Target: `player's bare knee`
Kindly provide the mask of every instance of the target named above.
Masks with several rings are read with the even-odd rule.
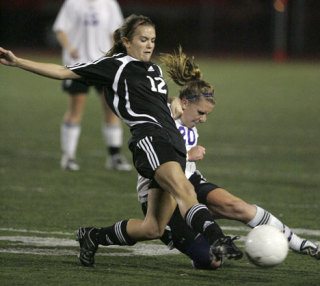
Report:
[[[160,238],[163,234],[164,233],[164,229],[163,229],[156,225],[153,226],[148,228],[145,233],[146,237],[146,238],[151,239],[156,239]]]

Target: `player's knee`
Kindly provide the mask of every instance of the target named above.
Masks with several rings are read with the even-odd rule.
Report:
[[[160,238],[163,234],[164,233],[164,229],[161,228],[157,225],[153,225],[149,227],[148,227],[146,231],[145,230],[145,234],[146,238],[151,239],[156,239]]]

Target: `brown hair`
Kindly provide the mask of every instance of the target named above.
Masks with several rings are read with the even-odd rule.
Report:
[[[137,15],[133,14],[128,17],[125,20],[122,26],[116,30],[113,34],[113,39],[114,43],[112,48],[108,51],[106,55],[111,56],[118,53],[127,53],[126,49],[122,42],[122,38],[126,38],[130,41],[133,37],[134,33],[138,26],[144,25],[149,26],[155,27],[155,25],[150,18],[142,15]]]
[[[202,75],[199,67],[194,61],[194,57],[190,58],[182,52],[182,48],[183,47],[179,46],[178,52],[173,51],[173,54],[162,54],[160,57],[160,61],[166,66],[167,72],[170,77],[175,83],[181,87],[179,94],[180,99],[184,98],[190,101],[194,102],[199,101],[202,96],[207,100],[213,104],[215,104],[214,94],[214,90],[212,86],[207,82],[202,79]]]

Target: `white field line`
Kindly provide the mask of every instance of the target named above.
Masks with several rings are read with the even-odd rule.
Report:
[[[8,248],[4,249],[0,249],[0,253],[19,254],[23,254],[47,256],[77,256],[79,252],[75,250],[59,249],[54,249],[24,248]],[[134,247],[131,247],[131,252],[125,253],[122,252],[104,253],[99,252],[95,255],[100,256],[115,256],[119,257],[120,256],[124,257],[135,256],[148,256],[171,255],[175,255],[181,253],[174,249],[170,251],[168,249],[164,251],[159,250],[158,246],[154,245],[149,245],[149,249],[140,251],[135,251]]]
[[[30,254],[35,255],[68,256],[75,256],[78,252],[78,244],[75,240],[63,238],[51,237],[28,236],[14,235],[8,235],[6,236],[0,236],[0,241],[6,241],[10,242],[10,247],[0,248],[0,253]],[[96,253],[102,256],[145,256],[172,255],[180,253],[176,250],[169,250],[164,244],[150,243],[138,243],[132,247],[126,246],[108,246],[113,250],[111,253],[105,252]],[[59,235],[69,236],[73,233],[59,232],[48,232],[44,231],[20,229],[6,228],[0,228],[0,231],[26,233],[24,234]],[[241,232],[246,232],[240,238],[239,242],[244,243],[246,233],[251,229],[245,226],[241,227],[229,227],[223,227],[224,231]],[[294,229],[295,232],[300,235],[310,235],[320,237],[320,230]],[[116,252],[117,249],[125,250],[128,252]],[[70,247],[70,249],[66,249],[66,247]]]
[[[46,255],[53,255],[57,256],[64,255],[76,255],[78,252],[76,248],[78,248],[78,244],[75,240],[50,237],[21,236],[20,236],[0,236],[0,241],[9,241],[11,248],[0,248],[0,253],[14,253],[23,254]],[[177,250],[169,250],[166,246],[162,244],[148,243],[139,243],[133,246],[108,246],[114,251],[110,253],[98,253],[98,255],[107,256],[150,256],[167,255],[171,255],[179,253]],[[117,249],[121,250],[125,250],[129,252],[115,252]],[[70,249],[63,249],[63,247],[70,247]],[[21,248],[21,246],[30,246],[25,248],[26,247]],[[37,248],[30,247],[32,246]]]
[[[66,236],[75,235],[75,232],[71,232],[47,231],[32,230],[26,229],[5,228],[0,228],[0,231],[13,232],[25,233],[32,234],[37,234],[58,235],[62,235]],[[292,231],[296,233],[298,235],[313,236],[320,237],[320,230],[314,229],[294,228],[292,228]],[[246,232],[246,233],[250,231],[250,228],[245,226],[222,226],[221,228],[225,231],[242,232]]]
[[[320,237],[320,230],[312,229],[296,228],[292,228],[292,231],[298,235],[301,236],[311,236]],[[243,226],[238,227],[228,226],[223,226],[222,229],[226,231],[243,232],[249,232],[251,229],[249,227]]]

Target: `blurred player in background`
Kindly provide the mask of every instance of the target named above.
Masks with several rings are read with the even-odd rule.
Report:
[[[298,253],[304,254],[308,254],[316,259],[320,259],[320,247],[311,241],[301,238],[272,214],[259,206],[250,204],[233,195],[226,190],[213,183],[208,182],[197,169],[196,165],[196,161],[203,159],[205,154],[205,147],[198,145],[198,137],[197,124],[206,122],[207,116],[213,109],[215,105],[215,98],[204,92],[207,87],[207,83],[199,79],[190,82],[182,87],[180,91],[179,99],[176,98],[172,104],[172,110],[179,110],[183,113],[180,118],[175,120],[176,125],[184,139],[187,151],[187,157],[188,159],[185,172],[187,177],[194,186],[199,202],[207,205],[215,220],[221,218],[235,220],[239,221],[252,228],[264,224],[271,225],[279,229],[284,233],[288,240],[290,249]],[[171,248],[175,248],[190,257],[195,268],[204,269],[212,269],[211,260],[209,253],[210,246],[203,236],[191,230],[187,225],[179,213],[178,209],[176,209],[161,240]],[[141,204],[144,214],[146,214],[150,181],[139,174],[137,188],[139,201]],[[185,66],[191,66],[191,60],[183,54],[180,48],[179,54],[162,56],[162,60],[166,65],[169,71],[175,70],[176,63],[184,63]],[[178,112],[174,112],[176,116]]]
[[[63,63],[69,66],[78,63],[86,63],[97,59],[101,57],[111,48],[113,43],[112,37],[113,33],[123,22],[123,18],[122,13],[118,4],[115,0],[66,0],[62,6],[56,19],[53,28],[57,38],[63,50]],[[62,156],[60,164],[62,169],[73,171],[79,170],[79,166],[75,159],[79,138],[81,131],[81,123],[86,101],[90,86],[84,80],[78,79],[63,80],[62,89],[69,94],[69,104],[61,125],[61,142]],[[114,169],[122,171],[128,171],[132,169],[131,166],[120,152],[123,141],[123,131],[121,123],[117,116],[109,108],[104,99],[102,86],[96,85],[94,86],[101,99],[102,106],[104,113],[104,121],[102,127],[102,134],[109,153],[106,162],[107,169]]]

